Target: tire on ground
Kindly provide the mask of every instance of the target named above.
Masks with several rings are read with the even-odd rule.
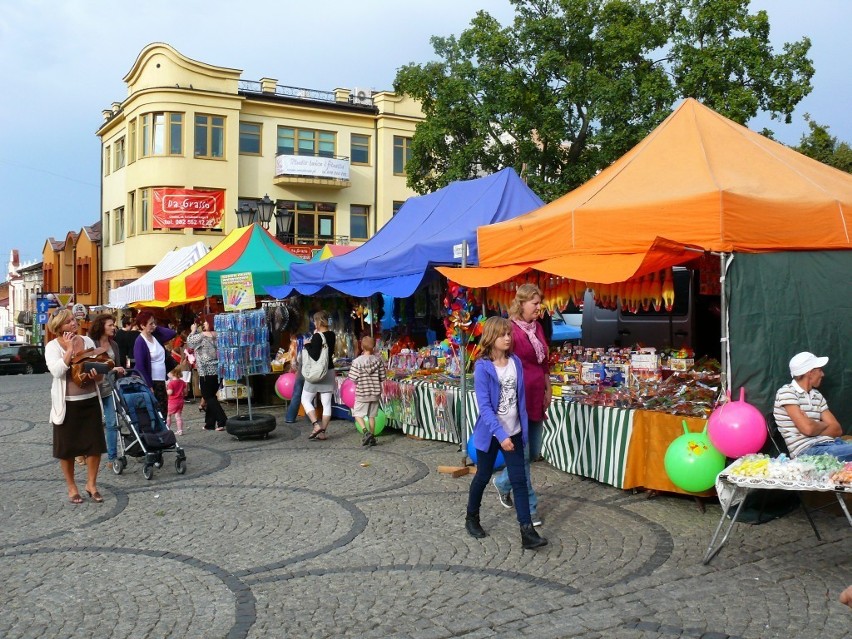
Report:
[[[273,415],[261,414],[253,414],[251,419],[246,415],[241,415],[234,417],[230,417],[226,423],[226,431],[237,439],[266,437],[268,433],[276,428],[276,420]]]

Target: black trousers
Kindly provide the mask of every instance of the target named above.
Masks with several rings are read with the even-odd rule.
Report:
[[[207,376],[200,376],[199,383],[201,394],[206,403],[205,420],[205,429],[211,430],[218,426],[224,428],[227,421],[227,417],[216,395],[219,387],[219,380],[217,375],[211,375]]]

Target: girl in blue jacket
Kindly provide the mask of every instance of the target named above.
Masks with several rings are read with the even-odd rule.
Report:
[[[470,487],[465,526],[468,533],[477,539],[488,535],[481,526],[479,513],[483,494],[492,475],[498,451],[502,449],[515,497],[514,503],[520,528],[523,548],[533,549],[546,545],[547,540],[538,535],[531,521],[524,466],[524,449],[528,436],[528,428],[522,364],[512,352],[512,328],[509,320],[499,317],[490,317],[484,324],[480,344],[482,356],[475,365],[474,382],[479,411],[472,437],[477,453],[477,470]]]

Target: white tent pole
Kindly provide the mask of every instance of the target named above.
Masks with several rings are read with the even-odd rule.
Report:
[[[464,332],[461,330],[459,344],[460,388],[460,424],[458,430],[459,441],[462,454],[462,465],[466,465],[467,438],[466,421],[466,393],[467,389],[466,376],[466,344],[462,344]],[[461,267],[466,269],[467,263],[468,243],[466,239],[462,241],[462,248]]]
[[[733,254],[728,255],[724,251],[720,254],[720,299],[721,345],[721,378],[720,391],[723,396],[726,391],[731,392],[731,381],[730,377],[731,357],[729,334],[729,314],[728,301],[726,291],[726,283],[727,271],[734,257]]]

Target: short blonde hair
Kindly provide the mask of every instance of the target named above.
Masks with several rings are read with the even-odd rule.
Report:
[[[367,335],[362,337],[361,341],[361,345],[362,351],[368,351],[372,353],[375,347],[375,341],[372,337]]]
[[[492,359],[492,349],[497,339],[507,334],[512,334],[512,324],[510,320],[499,316],[495,316],[487,319],[484,324],[480,341],[481,357],[485,359]],[[512,352],[511,346],[508,353]]]
[[[537,296],[541,299],[543,296],[541,290],[537,285],[530,283],[526,283],[517,288],[515,297],[510,306],[508,313],[510,317],[520,317],[522,305]]]
[[[58,335],[62,326],[71,319],[73,319],[73,315],[71,311],[67,309],[61,309],[56,311],[47,323],[48,330],[52,333]]]
[[[329,314],[326,310],[321,310],[314,313],[313,317],[313,321],[316,328],[322,326],[328,329],[329,325]]]

